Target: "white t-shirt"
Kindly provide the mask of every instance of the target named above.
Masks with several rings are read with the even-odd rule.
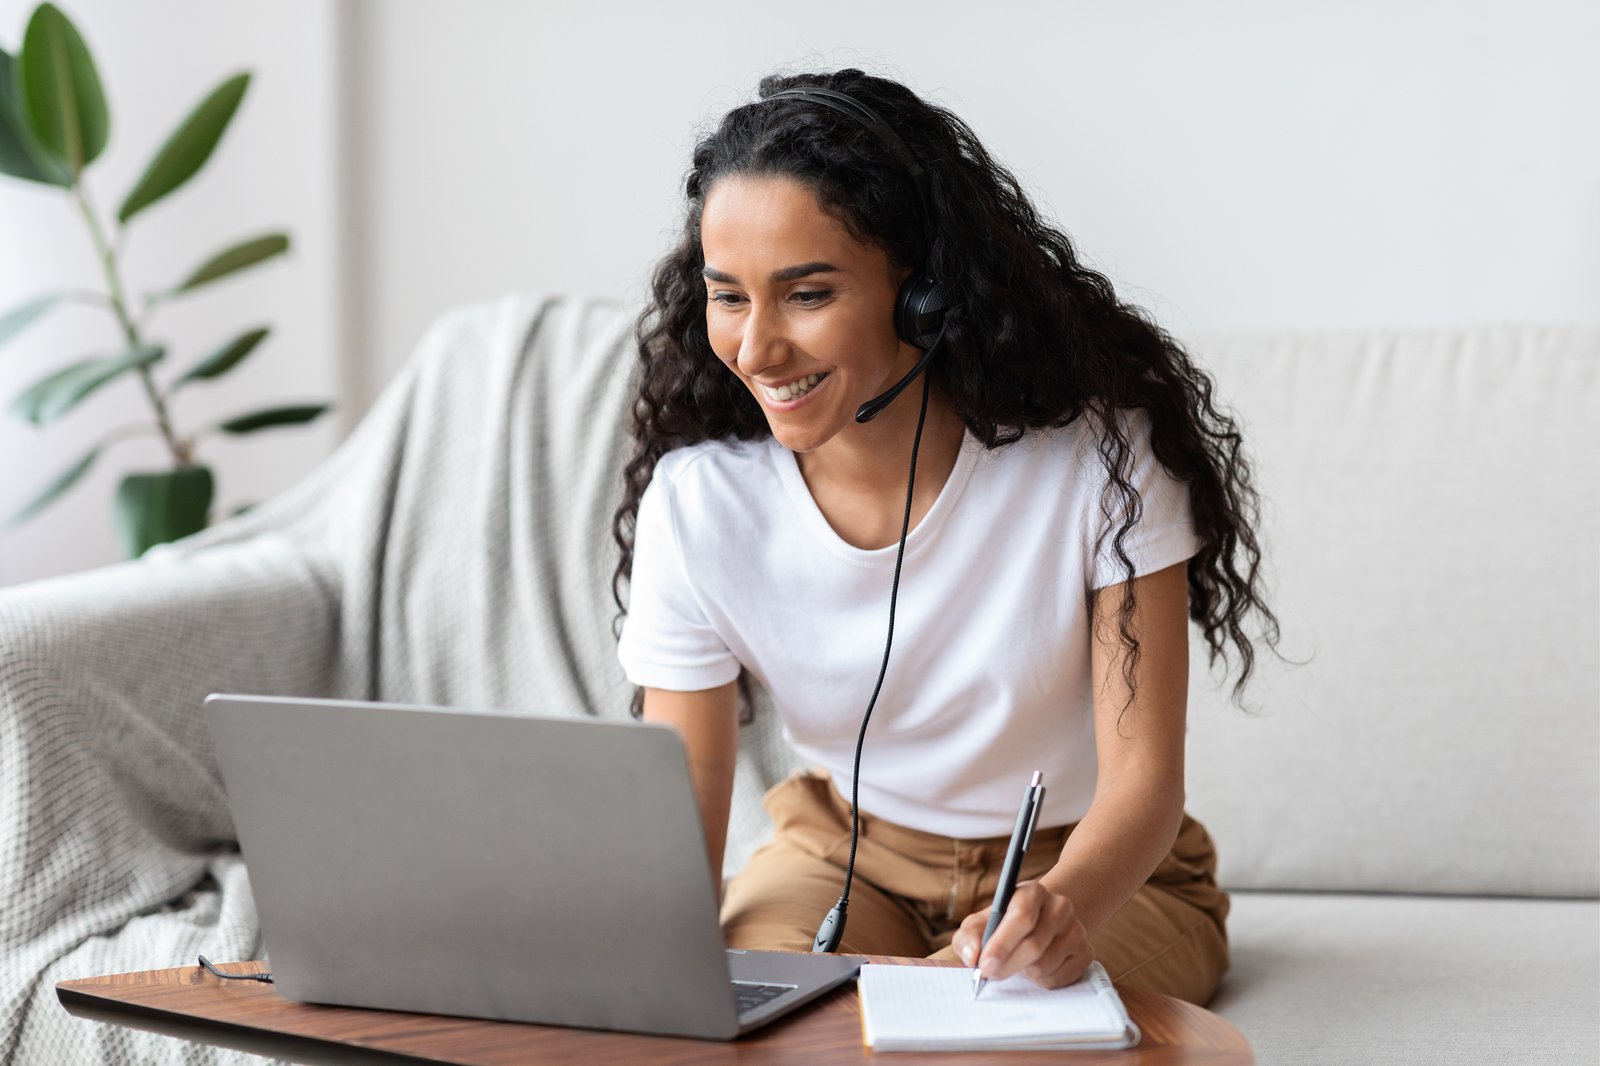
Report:
[[[909,533],[900,581],[890,662],[863,746],[859,790],[861,810],[906,827],[959,839],[1009,834],[1032,771],[1042,769],[1047,793],[1039,824],[1048,828],[1079,821],[1089,808],[1097,777],[1091,689],[1089,591],[1125,578],[1107,538],[1097,561],[1089,557],[1103,519],[1098,498],[1105,476],[1086,417],[1063,429],[1030,431],[1019,441],[990,451],[966,433],[956,463],[932,508]],[[689,692],[727,684],[745,667],[767,688],[781,716],[786,739],[802,758],[827,770],[848,796],[856,737],[882,662],[896,546],[864,551],[840,539],[816,505],[791,451],[770,438],[760,442],[711,441],[663,455],[639,504],[628,613],[617,651],[627,677],[638,686]],[[1123,545],[1140,576],[1189,558],[1197,551],[1187,492],[1150,453],[1147,418],[1127,418],[1144,512]]]

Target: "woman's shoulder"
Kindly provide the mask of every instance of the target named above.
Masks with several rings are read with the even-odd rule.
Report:
[[[1008,430],[1001,433],[1001,440],[1014,436],[1010,442],[997,445],[988,452],[989,461],[1011,467],[1043,467],[1059,470],[1063,464],[1070,466],[1081,465],[1094,457],[1096,437],[1086,418],[1080,417],[1064,425],[1025,428],[1020,431]]]
[[[772,441],[722,439],[698,442],[669,451],[658,460],[647,496],[652,496],[651,511],[672,524],[680,541],[697,545],[700,550],[720,551],[726,535],[738,530],[748,532],[771,508],[779,493],[774,491],[778,476],[771,455]]]
[[[771,467],[770,451],[776,445],[772,439],[746,440],[724,438],[698,442],[671,450],[657,461],[655,476],[668,482],[676,491],[734,487],[750,483],[758,471]]]
[[[1068,490],[1068,495],[1081,503],[1095,501],[1108,479],[1106,425],[1103,417],[1086,413],[1064,425],[1027,428],[1016,440],[989,449],[982,459],[983,480],[997,491],[1013,497],[1033,498],[1043,485]],[[1143,411],[1117,411],[1118,428],[1129,450],[1127,471],[1144,472],[1151,462],[1149,417]]]
[[[1014,442],[993,449],[992,455],[1005,457],[1016,466],[1031,463],[1060,464],[1097,468],[1104,464],[1099,452],[1107,427],[1103,416],[1087,411],[1063,425],[1025,428]],[[1151,426],[1149,415],[1143,409],[1117,409],[1116,418],[1120,432],[1136,455],[1148,448]]]

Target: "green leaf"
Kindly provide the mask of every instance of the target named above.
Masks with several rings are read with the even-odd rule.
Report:
[[[231,434],[243,434],[270,427],[310,422],[331,408],[330,404],[312,405],[289,405],[266,409],[220,423],[215,428]]]
[[[190,381],[216,378],[230,370],[247,356],[271,332],[269,327],[259,327],[235,338],[186,372],[173,383],[169,391],[175,391],[181,386]]]
[[[9,531],[23,524],[47,506],[79,480],[91,466],[105,446],[101,444],[93,449],[49,484],[40,494],[9,519],[4,528]]]
[[[68,187],[72,185],[72,173],[62,162],[54,158],[39,145],[24,114],[14,72],[14,58],[0,48],[0,172],[20,179]]]
[[[21,332],[63,297],[59,292],[41,296],[12,310],[0,318],[0,346]]]
[[[17,416],[36,425],[43,425],[57,419],[99,388],[130,370],[156,362],[164,356],[164,348],[144,345],[129,350],[118,355],[92,358],[73,364],[38,381],[28,388],[12,402],[10,409]]]
[[[203,465],[158,473],[129,475],[118,486],[115,511],[119,539],[128,558],[137,558],[153,545],[173,541],[200,531],[206,527],[214,486],[211,471]]]
[[[290,246],[287,234],[276,233],[246,240],[217,253],[198,268],[184,281],[165,295],[173,295],[192,290],[217,279],[286,252]]]
[[[93,60],[80,34],[62,12],[51,3],[41,4],[35,11],[25,31],[22,48],[18,56],[16,76],[25,115],[34,137],[47,153],[65,164],[75,177],[101,154],[108,140],[109,118],[105,99]]]
[[[225,81],[194,109],[160,149],[119,209],[118,220],[125,223],[139,211],[166,196],[188,181],[208,160],[239,105],[249,84],[250,73],[241,73]]]

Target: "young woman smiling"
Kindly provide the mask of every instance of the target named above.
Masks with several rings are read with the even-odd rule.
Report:
[[[684,736],[713,866],[721,875],[741,702],[751,678],[768,688],[791,746],[812,765],[767,794],[775,835],[727,886],[721,920],[730,947],[806,948],[838,895],[859,816],[845,952],[975,958],[1021,791],[1035,768],[1049,787],[1018,891],[980,962],[992,979],[1023,973],[1047,988],[1077,981],[1097,958],[1115,979],[1205,1004],[1227,970],[1227,895],[1215,884],[1216,853],[1207,831],[1183,810],[1189,621],[1215,659],[1238,653],[1237,696],[1253,667],[1250,615],[1271,645],[1277,624],[1259,594],[1255,496],[1234,424],[1211,403],[1211,383],[1176,343],[1077,259],[960,119],[890,80],[845,71],[762,79],[759,100],[732,110],[694,150],[682,239],[653,272],[653,298],[636,329],[641,370],[623,502],[616,517],[620,657],[645,719],[675,724]],[[864,423],[856,411],[906,376],[924,354],[896,331],[896,292],[914,270],[938,280],[950,299],[941,341],[919,387]],[[898,152],[862,120],[785,89],[843,92],[883,119],[930,175],[920,187]],[[897,597],[893,646],[856,774],[856,738],[881,662],[891,596]]]

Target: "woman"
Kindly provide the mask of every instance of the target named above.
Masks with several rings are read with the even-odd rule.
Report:
[[[1212,406],[1210,382],[1168,335],[1117,300],[1107,279],[1079,264],[1065,235],[1047,225],[961,119],[893,82],[852,70],[762,80],[759,100],[735,109],[694,149],[683,238],[654,271],[653,300],[637,324],[641,379],[616,535],[622,549],[614,586],[624,614],[618,654],[642,701],[642,716],[682,730],[713,866],[720,876],[744,683],[752,675],[768,688],[793,748],[815,766],[767,794],[776,835],[727,886],[721,920],[730,947],[804,949],[849,879],[845,952],[958,957],[993,979],[1023,973],[1045,988],[1076,982],[1097,957],[1115,979],[1205,1004],[1227,968],[1226,912],[1209,834],[1183,811],[1188,618],[1199,627],[1213,660],[1238,651],[1237,697],[1254,661],[1243,623],[1257,613],[1272,644],[1277,628],[1257,585],[1256,501],[1233,423]],[[977,954],[1018,802],[1032,770],[1043,769],[1047,797],[1015,897],[991,941]],[[923,280],[938,337],[895,319],[902,286]],[[922,381],[865,422],[857,411],[912,375],[926,355]]]

